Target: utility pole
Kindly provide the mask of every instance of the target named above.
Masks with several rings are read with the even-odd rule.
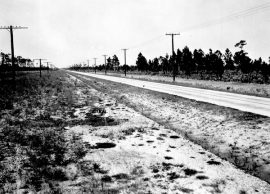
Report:
[[[87,59],[88,68],[88,72],[90,68],[89,65],[89,59]]]
[[[56,66],[52,64],[52,66],[53,70],[57,70],[57,67]]]
[[[44,62],[47,63],[47,72],[49,72],[49,64],[52,62]]]
[[[106,59],[107,55],[103,55],[105,60],[105,65],[104,63],[105,67],[105,76],[107,74],[107,70],[106,66],[107,68],[106,63]]]
[[[53,71],[53,70],[55,66],[52,64],[50,64],[51,71]]]
[[[27,27],[16,26],[12,26],[13,25],[9,26],[6,26],[0,27],[0,29],[5,29],[9,31],[10,32],[11,46],[11,57],[12,67],[13,81],[15,87],[15,67],[14,52],[14,46],[13,31],[15,29],[27,29]]]
[[[127,70],[126,66],[127,68],[126,61],[126,51],[129,49],[122,49],[124,52],[124,72],[126,77],[126,68]]]
[[[172,38],[172,57],[174,54],[174,36],[176,35],[180,35],[180,33],[166,33],[166,35],[170,35]],[[174,62],[173,71],[173,81],[175,81],[176,71],[176,65]]]
[[[32,59],[35,60],[39,60],[40,66],[39,70],[40,68],[40,78],[41,76],[41,61],[43,60],[47,60],[45,59]]]
[[[95,64],[94,69],[96,75],[96,62],[97,58],[93,58],[95,62]]]

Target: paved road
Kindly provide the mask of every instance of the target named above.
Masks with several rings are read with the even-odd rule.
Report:
[[[166,93],[200,101],[218,105],[232,108],[248,112],[250,112],[270,117],[270,99],[268,98],[259,97],[246,95],[236,94],[225,92],[215,91],[211,90],[194,88],[190,87],[178,86],[169,84],[157,83],[146,81],[130,79],[118,77],[108,76],[98,74],[78,72],[73,72],[79,74],[111,81],[130,85],[142,88],[160,92]]]

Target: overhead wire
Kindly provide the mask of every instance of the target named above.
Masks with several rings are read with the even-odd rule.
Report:
[[[181,32],[187,32],[199,29],[201,29],[216,25],[227,22],[239,19],[245,17],[257,14],[260,11],[266,11],[269,7],[270,9],[270,2],[262,4],[259,5],[248,9],[233,13],[227,16],[219,18],[209,21],[201,23],[197,25],[190,26],[182,29]]]
[[[184,33],[192,31],[206,28],[216,25],[232,21],[236,20],[240,18],[246,17],[257,14],[260,11],[261,14],[263,11],[267,11],[270,7],[270,2],[268,2],[266,3],[260,4],[254,7],[249,8],[241,11],[236,12],[226,16],[208,21],[198,24],[197,24],[180,29],[181,33]],[[164,34],[163,34],[150,39],[145,41],[138,44],[136,44],[130,47],[127,48],[130,50],[132,50],[137,48],[141,48],[153,43],[154,42],[164,37]],[[122,50],[120,49],[118,49],[113,52],[110,52],[112,55]],[[173,30],[176,31],[178,30]]]
[[[199,24],[187,27],[182,29],[181,32],[189,32],[194,30],[201,29],[216,25],[227,22],[231,21],[244,17],[250,16],[256,14],[260,11],[265,11],[270,8],[270,2],[266,2],[268,3],[264,3],[251,8],[246,9],[238,12],[233,13],[224,17],[223,17],[209,21],[204,22]],[[164,35],[159,35],[154,38],[143,42],[137,45],[130,47],[130,49],[132,49],[145,46],[152,43],[153,42],[160,39],[162,37],[164,37]],[[173,31],[178,31],[176,30],[175,30]]]
[[[149,40],[147,40],[139,44],[134,45],[128,48],[131,49],[132,49],[144,46],[149,44],[153,42],[162,38],[163,36],[164,38],[164,35],[161,35],[157,36]]]

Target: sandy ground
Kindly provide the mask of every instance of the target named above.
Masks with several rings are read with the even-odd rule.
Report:
[[[270,180],[270,157],[269,153],[270,147],[269,133],[270,123],[270,118],[239,111],[232,109],[194,101],[178,97],[128,86],[104,81],[99,81],[94,84],[101,90],[106,91],[111,91],[111,94],[130,106],[133,107],[144,115],[162,124],[167,126],[210,151],[234,164],[240,168],[269,182]]]
[[[101,118],[104,118],[104,124],[95,126],[91,125],[78,125],[67,127],[67,134],[72,133],[76,133],[82,137],[89,150],[81,163],[83,167],[82,171],[78,177],[72,181],[63,182],[62,185],[64,193],[73,193],[79,191],[89,191],[95,187],[99,191],[107,191],[113,193],[228,193],[270,193],[270,188],[269,184],[236,168],[236,167],[227,161],[225,161],[188,140],[183,136],[176,132],[146,117],[121,103],[107,94],[99,92],[91,87],[86,88],[77,88],[74,92],[78,97],[81,104],[90,99],[94,102],[95,109],[95,114]],[[166,114],[170,114],[171,109],[170,103],[165,100],[160,102],[147,100],[145,95],[137,95],[125,94],[131,99],[141,103],[147,108],[151,105],[152,108],[155,108],[154,115],[160,115],[160,118],[167,118]],[[94,110],[92,106],[81,106],[74,111],[74,116],[83,120],[87,118],[87,113]],[[187,115],[186,118],[182,118],[181,121],[186,120],[185,124],[187,128],[193,129],[193,125],[197,125],[201,120],[188,122],[186,119],[192,113],[198,111],[192,108],[189,112],[182,112],[182,114],[174,114],[179,119],[181,115]],[[215,120],[221,122],[225,118],[217,114]],[[90,174],[87,173],[89,168],[94,168],[94,173]],[[70,171],[76,173],[76,167],[71,166]],[[70,81],[74,82],[75,78],[70,76]],[[204,130],[208,129],[206,122]],[[208,115],[203,115],[207,118]]]

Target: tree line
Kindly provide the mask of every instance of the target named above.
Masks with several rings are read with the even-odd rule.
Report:
[[[35,70],[39,70],[39,67],[35,67],[34,65],[34,61],[28,58],[25,58],[21,56],[15,56],[14,59],[15,70],[18,71]],[[7,53],[0,52],[0,72],[7,72],[12,71],[12,63],[11,54],[7,54]],[[47,69],[47,67],[42,66],[42,69]]]
[[[241,40],[234,46],[240,50],[233,53],[227,48],[224,53],[218,50],[214,51],[210,48],[208,52],[205,52],[201,49],[190,50],[187,45],[183,49],[179,49],[171,55],[166,54],[165,56],[156,57],[153,59],[147,60],[145,56],[141,53],[138,54],[135,66],[120,66],[118,57],[114,55],[106,60],[106,68],[104,64],[89,67],[87,64],[75,64],[69,69],[78,70],[94,69],[101,71],[105,69],[111,71],[121,71],[125,68],[129,71],[136,73],[152,74],[153,75],[158,74],[170,76],[174,73],[176,76],[195,79],[211,80],[234,81],[250,83],[252,82],[257,83],[270,83],[270,56],[268,63],[264,61],[260,58],[252,60],[244,49],[244,46],[247,44],[245,40]]]
[[[171,75],[175,71],[176,75],[184,77],[191,78],[209,80],[238,81],[244,82],[269,83],[270,69],[270,56],[269,59],[269,63],[267,63],[260,58],[253,60],[249,57],[247,52],[244,49],[244,47],[247,43],[243,40],[234,45],[240,50],[234,53],[234,54],[227,48],[224,53],[218,50],[214,51],[210,48],[208,52],[205,52],[201,49],[196,49],[192,52],[187,45],[181,50],[177,49],[176,53],[170,56],[167,54],[165,57],[161,56],[148,61],[140,52],[136,62],[137,71],[152,73],[152,74],[161,73],[165,75]]]
[[[106,59],[106,69],[108,70],[115,71],[119,71],[120,69],[119,70],[120,66],[120,63],[118,57],[115,55],[113,55],[113,56]],[[105,64],[98,65],[94,66],[91,65],[91,67],[87,65],[89,64],[84,63],[79,63],[77,64],[73,64],[70,68],[70,69],[75,70],[82,70],[93,69],[91,70],[95,69],[101,71],[105,69]]]

